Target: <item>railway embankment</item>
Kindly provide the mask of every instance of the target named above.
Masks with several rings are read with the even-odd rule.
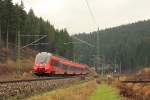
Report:
[[[65,78],[60,79],[62,78],[57,79],[53,78],[55,79],[44,80],[30,81],[16,82],[0,83],[0,99],[4,100],[7,99],[14,99],[14,100],[18,99],[22,99],[26,97],[31,96],[35,94],[37,94],[45,91],[52,90],[56,88],[60,87],[64,85],[71,84],[73,84],[77,82],[80,82],[80,78],[75,77]]]

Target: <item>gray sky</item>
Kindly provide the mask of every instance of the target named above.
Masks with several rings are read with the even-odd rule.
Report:
[[[23,1],[25,6],[25,10],[27,11],[31,8],[32,8],[37,16],[41,16],[42,17],[46,20],[47,19],[57,28],[61,29],[62,28],[67,28],[68,32],[71,34],[82,32],[90,32],[94,31],[98,29],[96,25],[94,23],[91,17],[86,4],[85,0],[21,0]],[[103,29],[129,23],[135,22],[141,20],[150,19],[150,0],[88,0],[89,3],[96,20],[97,23],[100,29]],[[22,1],[20,0],[13,0],[14,3]]]

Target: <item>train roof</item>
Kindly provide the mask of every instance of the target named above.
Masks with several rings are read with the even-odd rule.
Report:
[[[66,58],[56,55],[55,55],[51,53],[45,52],[41,52],[36,55],[42,54],[46,54],[50,56],[54,59],[59,60],[61,63],[70,65],[76,67],[77,66],[81,68],[86,68],[84,67],[88,65],[84,64],[83,64],[76,62],[75,62]]]
[[[46,56],[46,54],[50,56],[54,54],[46,52],[45,52],[40,52],[36,55],[45,54]]]
[[[70,65],[76,67],[77,66],[83,68],[88,65],[84,64],[83,64],[76,62],[73,61],[59,56],[55,55],[51,56],[55,59],[60,61],[61,63]]]

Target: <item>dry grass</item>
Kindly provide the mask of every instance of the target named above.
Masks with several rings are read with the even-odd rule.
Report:
[[[1,48],[1,50],[0,51],[4,53],[5,54],[10,54],[10,49],[6,48]]]
[[[23,59],[20,61],[21,65],[20,67],[17,66],[17,62],[11,59],[8,59],[4,62],[6,63],[0,63],[0,80],[5,80],[14,79],[18,78],[16,79],[21,78],[29,78],[34,77],[32,73],[32,59]]]
[[[147,82],[147,84],[145,83],[130,83],[126,84],[118,84],[118,86],[120,90],[120,94],[125,97],[132,100],[132,99],[137,100],[150,100],[150,86]],[[136,74],[132,76],[128,76],[127,80],[149,80],[150,78],[150,68],[148,67],[146,68],[145,68],[141,70]]]
[[[89,81],[91,82],[87,82],[79,85],[75,85],[71,87],[63,89],[59,89],[54,91],[43,94],[29,98],[28,100],[87,100],[88,96],[94,91],[96,86],[96,82],[94,81]]]
[[[27,59],[22,59],[21,62],[22,71],[25,72],[30,72],[32,70],[33,62],[33,58],[29,58]]]
[[[1,71],[0,69],[0,74],[4,74],[8,73],[15,72],[16,68],[16,64],[15,61],[11,60],[12,59],[8,59],[7,58],[6,63],[2,64],[4,63],[0,63],[0,67]]]
[[[10,47],[9,49],[5,48],[0,48],[0,70],[1,68],[0,73],[0,75],[16,74],[18,73],[16,73],[18,69],[17,64],[18,66],[17,59],[17,54],[16,50],[17,52],[16,48],[12,47],[14,48]],[[36,54],[37,52],[31,49],[27,48],[22,50],[21,51],[21,57],[20,61],[21,59],[20,63],[21,65],[20,72],[24,73],[25,72],[30,72],[32,68],[33,60],[35,58],[33,58]]]
[[[7,59],[5,63],[0,63],[0,67],[1,71],[0,69],[0,74],[5,74],[10,73],[8,74],[15,73],[17,69],[17,62],[11,59]],[[21,60],[21,71],[24,72],[30,72],[32,68],[32,63],[33,59],[25,59]]]

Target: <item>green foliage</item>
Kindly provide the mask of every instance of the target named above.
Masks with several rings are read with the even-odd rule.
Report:
[[[48,45],[46,45],[30,46],[30,47],[36,50],[42,51],[46,51],[59,54],[59,55],[64,56],[70,58],[72,58],[72,45],[64,45],[63,43],[72,41],[66,29],[59,30],[54,28],[54,26],[49,23],[51,22],[43,20],[40,16],[40,18],[35,15],[33,10],[31,8],[30,11],[27,13],[24,9],[24,5],[22,1],[20,5],[18,4],[14,4],[13,5],[12,0],[0,0],[0,40],[4,41],[4,44],[7,45],[7,40],[8,38],[8,42],[13,44],[17,43],[17,35],[19,31],[21,34],[30,35],[48,35],[48,37],[41,40],[39,43],[43,43],[48,42]],[[38,37],[21,37],[21,45],[23,46],[36,40],[40,38],[40,36]]]
[[[99,42],[101,63],[103,64],[105,68],[109,65],[109,69],[111,70],[111,73],[113,69],[114,70],[113,66],[116,65],[120,66],[121,64],[122,71],[132,71],[136,69],[140,68],[140,66],[149,66],[150,64],[150,29],[150,20],[146,20],[148,21],[143,21],[126,25],[118,26],[120,27],[111,28],[99,31],[100,32],[93,32],[89,34],[82,33],[78,35],[75,35],[75,36],[92,44],[96,46],[97,47],[97,34],[99,34]],[[95,66],[96,60],[96,56],[97,56],[96,52],[97,48],[94,48],[88,46],[83,43],[80,44],[76,45],[75,46],[75,55],[79,58],[81,58],[80,56],[82,55],[82,59],[80,60],[81,62],[89,64],[91,66]]]
[[[113,89],[112,87],[105,84],[99,84],[101,85],[97,85],[96,88],[96,89],[93,93],[89,98],[89,100],[120,100],[121,99],[117,93],[117,90]]]

